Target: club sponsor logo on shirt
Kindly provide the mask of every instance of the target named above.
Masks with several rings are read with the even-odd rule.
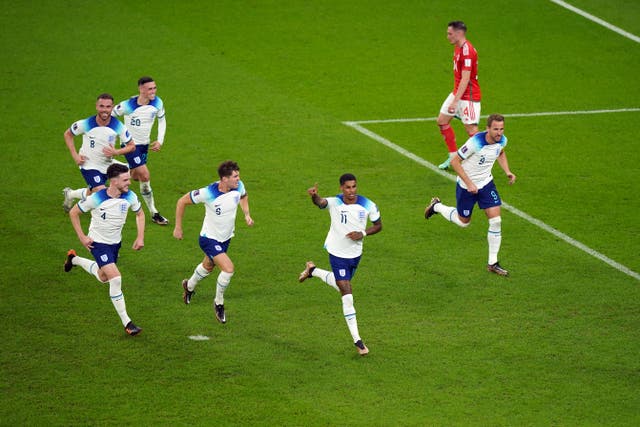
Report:
[[[366,219],[366,211],[364,210],[360,210],[358,213],[359,220],[363,220]]]
[[[121,203],[120,208],[121,213],[126,213],[128,208],[128,207],[127,203]]]
[[[116,138],[115,135],[110,135],[108,138],[108,142],[112,144],[113,143],[114,143]]]

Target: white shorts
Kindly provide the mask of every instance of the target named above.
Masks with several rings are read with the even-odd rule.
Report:
[[[467,100],[460,100],[457,105],[456,110],[453,114],[448,112],[448,108],[455,96],[452,92],[449,95],[441,106],[440,113],[449,116],[453,116],[460,119],[464,125],[474,124],[478,124],[480,119],[481,103]]]

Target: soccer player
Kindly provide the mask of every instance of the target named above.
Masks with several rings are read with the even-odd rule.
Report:
[[[151,213],[151,218],[154,223],[161,225],[168,225],[168,220],[162,216],[156,208],[150,181],[150,174],[147,164],[149,147],[156,152],[160,151],[163,144],[166,130],[165,112],[162,100],[156,95],[157,87],[153,78],[146,76],[138,79],[138,86],[139,94],[119,103],[114,109],[114,114],[118,116],[124,116],[124,123],[135,141],[135,150],[125,156],[131,170],[132,179],[140,182],[140,192]],[[157,139],[151,143],[151,131],[156,117],[158,122]]]
[[[447,37],[450,43],[455,46],[453,58],[454,86],[453,90],[442,104],[437,120],[437,124],[449,150],[449,156],[446,161],[439,165],[439,169],[449,169],[451,159],[455,156],[457,149],[455,133],[449,124],[454,117],[460,118],[469,137],[477,133],[481,107],[481,93],[478,81],[478,56],[474,47],[466,38],[467,26],[461,21],[453,21],[448,24],[447,31]]]
[[[328,271],[317,268],[312,261],[308,261],[305,268],[299,275],[300,283],[313,276],[319,278],[342,295],[343,313],[354,343],[360,355],[366,355],[369,351],[363,342],[359,334],[352,292],[351,281],[356,271],[362,254],[363,240],[366,236],[375,234],[381,231],[382,227],[381,217],[376,204],[367,198],[357,194],[357,183],[356,178],[353,174],[347,173],[341,176],[339,180],[342,194],[332,197],[323,198],[318,195],[318,184],[307,190],[313,203],[321,209],[328,208],[331,221],[330,228],[325,241],[325,247],[329,254],[329,260],[332,271]],[[367,218],[373,224],[367,229]]]
[[[217,277],[216,292],[214,300],[214,310],[216,319],[221,323],[226,323],[224,304],[224,294],[229,285],[234,272],[234,265],[227,252],[231,239],[234,235],[237,206],[241,206],[247,226],[252,226],[254,222],[250,215],[248,196],[244,184],[240,179],[238,163],[231,161],[225,161],[219,165],[218,170],[219,180],[212,184],[185,194],[178,200],[176,208],[176,217],[173,236],[181,240],[183,236],[182,221],[186,205],[205,203],[205,215],[200,234],[199,243],[205,255],[203,261],[197,265],[191,277],[182,281],[184,304],[190,304],[198,283],[212,272],[216,265],[221,271]]]
[[[109,293],[113,304],[122,322],[126,333],[132,336],[139,334],[142,330],[133,323],[127,313],[122,288],[122,277],[116,264],[121,245],[122,235],[122,229],[126,220],[127,212],[130,209],[136,213],[137,236],[133,244],[133,250],[141,250],[144,246],[145,216],[135,192],[129,191],[130,175],[128,168],[121,164],[112,164],[107,170],[108,186],[76,204],[69,212],[70,220],[82,245],[92,253],[95,261],[78,256],[73,248],[68,251],[64,268],[64,272],[70,272],[74,266],[80,266],[102,283],[109,283]],[[92,214],[88,235],[84,234],[81,224],[80,215],[88,211]]]
[[[69,212],[73,206],[75,199],[85,199],[89,195],[105,188],[107,168],[111,165],[113,156],[129,153],[135,149],[135,144],[130,134],[122,123],[110,115],[114,107],[114,99],[109,93],[103,93],[96,99],[96,115],[73,123],[64,133],[64,139],[73,159],[80,169],[82,175],[89,187],[72,190],[69,186],[63,189],[64,200],[63,205],[65,212]],[[79,152],[75,150],[74,137],[83,134],[83,141]],[[120,137],[121,145],[120,149],[115,148],[116,137]]]
[[[463,228],[469,226],[474,205],[478,204],[479,208],[484,210],[488,218],[489,226],[487,237],[489,249],[488,263],[487,267],[488,271],[504,276],[508,276],[508,271],[501,267],[498,261],[498,255],[501,243],[501,200],[497,189],[493,181],[492,168],[496,160],[505,173],[511,185],[515,182],[516,176],[510,170],[504,149],[507,144],[507,138],[504,134],[504,117],[498,114],[488,116],[487,123],[487,130],[476,134],[467,140],[451,161],[451,165],[457,174],[456,198],[457,202],[456,207],[445,206],[438,197],[434,197],[425,209],[425,218],[428,219],[435,214],[439,213],[447,220]]]

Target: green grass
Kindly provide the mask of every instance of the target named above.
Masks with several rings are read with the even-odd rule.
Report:
[[[637,425],[640,421],[640,293],[639,282],[508,212],[503,213],[502,263],[513,273],[507,280],[486,273],[486,221],[478,211],[465,231],[435,217],[426,224],[422,216],[425,201],[435,194],[453,203],[454,184],[341,123],[348,120],[435,116],[451,85],[451,48],[444,38],[446,21],[463,18],[479,51],[484,114],[639,107],[635,71],[640,63],[637,44],[549,2],[470,2],[467,16],[452,2],[156,2],[146,7],[118,1],[105,5],[68,1],[12,3],[0,11],[0,83],[2,127],[0,235],[2,239],[0,424],[5,425],[462,425]],[[212,314],[213,276],[202,282],[189,308],[182,303],[180,283],[202,258],[197,240],[204,209],[192,206],[185,214],[185,241],[173,240],[170,229],[148,224],[143,251],[131,251],[136,221],[130,216],[119,261],[129,315],[145,329],[139,338],[126,337],[107,295],[108,290],[78,268],[66,275],[60,267],[67,249],[80,246],[61,206],[61,188],[82,183],[61,137],[72,121],[92,115],[95,95],[107,90],[120,100],[136,93],[135,80],[144,73],[154,76],[167,109],[168,131],[164,149],[150,155],[152,182],[159,210],[173,221],[175,201],[184,193],[214,180],[217,163],[230,157],[240,163],[256,225],[248,229],[240,217],[230,253],[237,270],[226,296],[228,324],[217,325]],[[509,161],[519,181],[511,188],[495,168],[498,188],[507,202],[635,271],[640,271],[635,127],[638,112],[620,114],[511,118],[506,122]],[[360,330],[372,354],[359,358],[350,342],[337,293],[315,279],[299,285],[295,278],[308,258],[325,267],[328,263],[322,244],[329,222],[327,214],[311,205],[305,190],[317,181],[324,196],[338,192],[337,177],[348,170],[358,175],[360,192],[378,203],[385,224],[381,234],[366,238],[364,256],[353,286]],[[371,124],[366,127],[435,164],[446,150],[434,122]],[[640,12],[633,2],[617,0],[605,9],[596,1],[581,0],[575,4],[637,35]],[[210,341],[193,342],[188,335],[209,335]]]

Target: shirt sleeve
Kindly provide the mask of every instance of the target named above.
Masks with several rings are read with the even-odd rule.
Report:
[[[86,125],[85,127],[86,120],[78,120],[71,125],[69,129],[74,136],[77,136],[83,134],[86,130]]]
[[[197,204],[206,202],[208,198],[209,191],[207,187],[206,187],[198,189],[194,190],[193,190],[189,193],[190,195],[191,200],[193,204]]]
[[[368,206],[368,210],[369,218],[371,222],[375,222],[379,220],[381,216],[377,206],[374,202],[370,201],[370,205]]]
[[[468,44],[465,44],[462,49],[462,52],[460,60],[461,66],[462,64],[461,70],[472,70],[475,59],[475,50],[470,48]]]
[[[123,124],[119,122],[120,124],[118,127],[118,134],[121,142],[121,146],[125,145],[132,140],[132,137],[128,130]]]
[[[80,210],[84,213],[88,212],[96,208],[97,206],[97,202],[98,200],[96,194],[98,193],[95,193],[83,200],[80,200],[77,204]]]
[[[477,151],[477,143],[476,143],[474,138],[473,137],[469,139],[458,149],[457,153],[461,158],[465,160],[471,156],[471,155]]]

